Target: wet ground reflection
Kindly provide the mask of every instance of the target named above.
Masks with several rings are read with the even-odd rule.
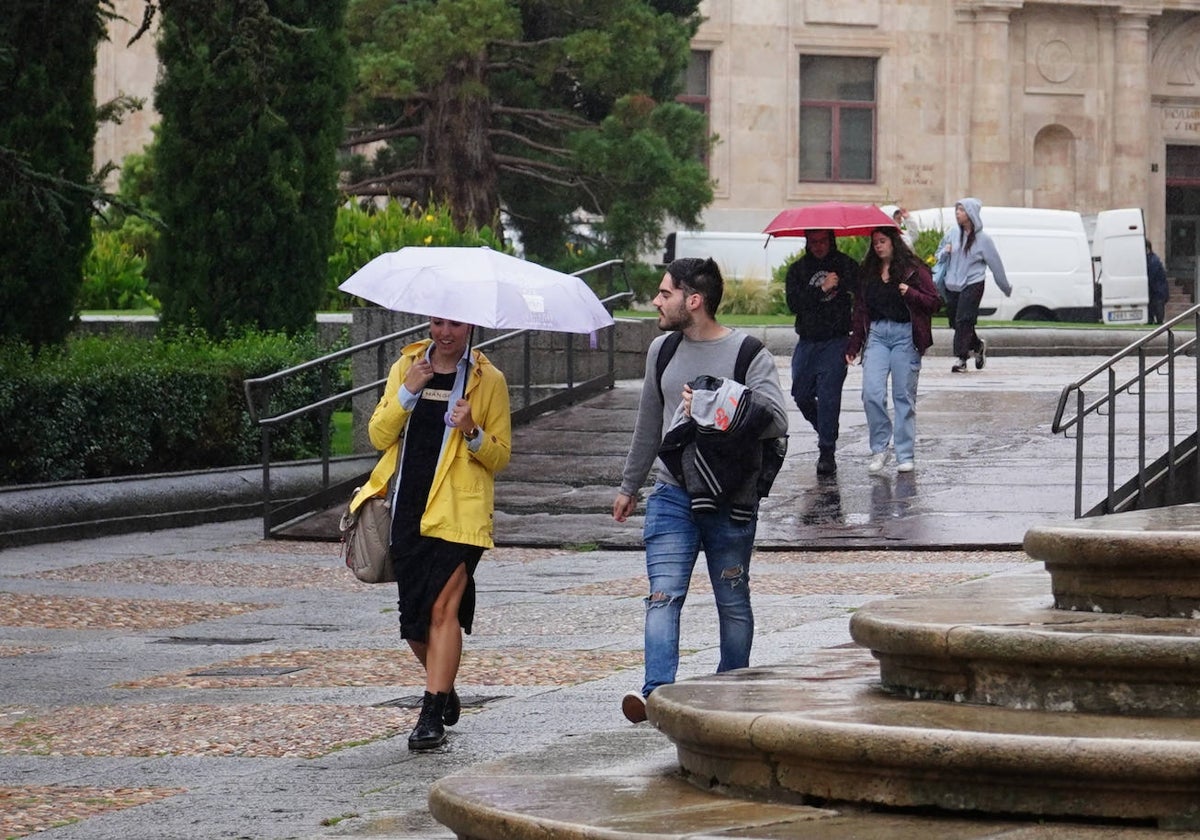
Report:
[[[916,473],[898,473],[894,475],[882,474],[872,476],[870,517],[872,521],[903,518],[917,512],[919,507],[916,503]]]
[[[802,502],[800,522],[805,525],[842,524],[844,520],[842,511],[841,492],[836,475],[818,477],[816,485],[808,488],[802,493]]]

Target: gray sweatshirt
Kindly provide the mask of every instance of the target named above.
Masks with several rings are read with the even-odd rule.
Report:
[[[703,374],[727,379],[732,378],[744,332],[734,329],[724,337],[709,341],[693,341],[685,337],[663,373],[661,400],[655,374],[657,357],[667,335],[658,336],[651,344],[647,355],[646,370],[630,450],[625,462],[620,489],[624,495],[636,496],[656,462],[660,445],[682,400],[683,386]],[[750,364],[745,385],[769,401],[775,419],[763,433],[762,438],[778,437],[787,433],[788,423],[786,405],[773,355],[765,347]],[[678,484],[666,468],[658,461],[657,479],[670,484]]]
[[[946,289],[960,293],[967,286],[984,282],[986,269],[990,269],[997,285],[1007,298],[1012,290],[998,252],[990,236],[982,231],[981,203],[978,199],[967,197],[959,202],[974,226],[975,238],[970,251],[963,250],[966,238],[961,229],[951,231],[949,237],[951,248],[948,265],[943,277]],[[945,253],[939,253],[939,261],[945,259]]]

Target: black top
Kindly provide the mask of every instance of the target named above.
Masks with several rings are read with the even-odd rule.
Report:
[[[908,323],[912,320],[909,310],[898,289],[899,281],[893,276],[887,284],[878,276],[864,278],[864,297],[871,321],[884,320],[902,323]]]
[[[454,386],[456,374],[451,372],[442,374],[436,373],[422,391],[408,420],[404,436],[402,468],[395,515],[396,519],[411,518],[418,522],[424,513],[446,430],[445,415],[449,408],[449,395]]]

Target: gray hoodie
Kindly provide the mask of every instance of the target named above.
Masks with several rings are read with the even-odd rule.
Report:
[[[1003,264],[994,243],[988,234],[984,232],[981,214],[981,203],[977,198],[968,197],[960,200],[955,206],[961,205],[974,226],[975,238],[969,251],[965,250],[966,234],[962,229],[950,231],[948,235],[951,246],[951,252],[948,257],[943,249],[938,256],[939,263],[948,259],[944,279],[948,291],[960,292],[967,286],[985,282],[985,270],[990,269],[997,285],[1007,298],[1013,289],[1007,279]]]

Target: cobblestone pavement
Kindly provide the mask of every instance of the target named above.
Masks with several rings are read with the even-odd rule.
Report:
[[[428,817],[424,795],[436,777],[505,755],[608,732],[613,742],[666,739],[623,722],[618,701],[624,691],[640,684],[643,572],[640,552],[500,548],[486,554],[478,574],[479,602],[475,632],[467,639],[458,686],[466,707],[446,746],[427,755],[405,749],[424,680],[411,655],[398,649],[393,589],[354,582],[329,543],[262,540],[257,519],[147,534],[11,549],[0,553],[0,836],[10,838],[48,831],[54,838],[299,838],[345,836],[444,838],[452,836]],[[868,599],[935,589],[1030,562],[1021,553],[1005,551],[878,551],[759,552],[753,563],[757,632],[754,663],[780,662],[811,649],[849,643],[847,615]],[[717,656],[711,590],[701,574],[684,613],[682,676],[712,672]]]
[[[614,532],[609,509],[630,427],[629,400],[613,393],[614,410],[587,405],[551,418],[542,431],[527,429],[505,493],[525,506],[497,528],[536,536],[487,553],[477,576],[479,593],[475,632],[466,641],[459,683],[465,713],[444,747],[423,755],[406,749],[423,685],[422,672],[397,638],[394,589],[354,582],[330,542],[264,540],[258,519],[0,550],[0,838],[44,832],[57,840],[370,837],[447,839],[452,835],[429,817],[425,798],[433,780],[478,764],[575,745],[580,754],[669,755],[671,744],[652,728],[628,726],[618,708],[622,693],[641,684],[643,564],[634,520]],[[1049,416],[1060,387],[1095,366],[1095,358],[997,358],[979,375],[952,376],[945,359],[931,359],[922,375],[918,480],[866,476],[857,367],[848,380],[843,410],[844,459],[836,483],[819,483],[811,473],[816,447],[795,412],[787,472],[763,510],[760,549],[752,564],[756,635],[752,665],[781,664],[818,650],[851,644],[847,618],[867,600],[945,588],[969,579],[1021,568],[1031,561],[1015,548],[1030,521],[1069,516],[1073,443],[1048,433]],[[718,660],[714,610],[707,582],[700,576],[684,611],[680,678],[712,673]],[[598,449],[592,473],[562,457],[564,439],[591,438]],[[623,435],[562,432],[575,415]],[[563,498],[561,516],[543,512]],[[603,550],[564,550],[566,544]]]

